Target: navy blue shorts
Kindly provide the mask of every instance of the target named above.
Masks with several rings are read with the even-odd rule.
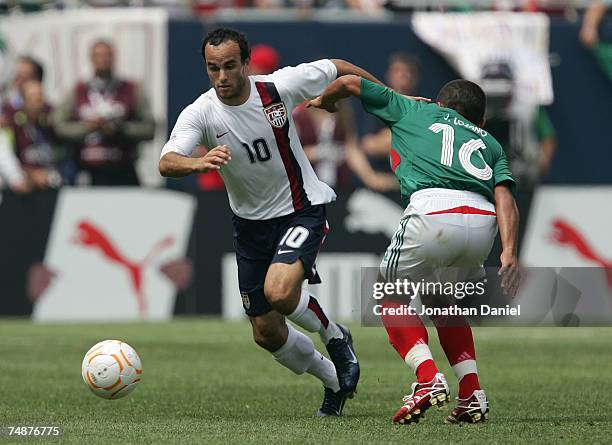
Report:
[[[273,309],[265,297],[263,291],[265,279],[269,266],[274,263],[292,264],[298,260],[302,262],[306,278],[310,284],[316,284],[321,282],[315,267],[316,257],[328,231],[325,205],[316,205],[288,215],[267,220],[249,220],[233,215],[234,237],[234,244],[238,269],[239,286],[246,315],[255,316],[266,314]]]

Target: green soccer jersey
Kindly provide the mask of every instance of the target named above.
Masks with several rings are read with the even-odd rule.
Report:
[[[361,101],[365,110],[381,119],[392,131],[391,166],[400,183],[403,202],[406,206],[411,194],[421,189],[440,188],[471,191],[484,195],[493,203],[493,188],[500,183],[508,180],[514,193],[515,184],[502,147],[489,133],[470,122],[454,110],[440,107],[436,104],[413,100],[370,81],[361,79]]]

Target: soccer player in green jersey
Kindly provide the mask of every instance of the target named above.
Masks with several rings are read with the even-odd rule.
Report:
[[[435,104],[410,98],[356,76],[343,76],[329,85],[321,95],[308,104],[334,113],[337,101],[350,96],[358,96],[365,110],[381,119],[392,131],[390,154],[392,168],[401,186],[402,196],[406,209],[395,234],[380,265],[381,276],[387,281],[406,279],[416,282],[436,276],[441,281],[472,281],[483,277],[483,263],[490,251],[499,226],[502,245],[501,263],[502,287],[512,296],[518,287],[518,263],[516,249],[518,214],[513,195],[515,185],[502,148],[492,135],[483,129],[486,104],[485,94],[479,86],[467,80],[454,80],[440,90]],[[385,301],[382,310],[382,319],[392,345],[415,374],[417,380],[392,419],[397,423],[416,422],[430,406],[449,402],[449,388],[444,375],[438,371],[429,348],[427,331],[417,314],[396,316],[399,302]],[[486,396],[479,384],[472,333],[469,324],[461,315],[430,316],[436,328],[440,342],[459,382],[458,403],[446,419],[447,423],[480,422],[487,418],[489,408]]]

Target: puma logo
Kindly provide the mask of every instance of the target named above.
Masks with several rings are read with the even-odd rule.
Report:
[[[577,251],[580,256],[604,268],[606,275],[609,287],[612,288],[612,261],[605,259],[599,254],[595,250],[578,230],[567,222],[561,219],[557,219],[553,221],[552,240],[562,246],[570,247]]]
[[[112,242],[108,236],[100,229],[90,222],[86,221],[82,221],[77,224],[77,232],[76,236],[72,241],[76,244],[82,247],[100,251],[107,260],[120,266],[126,269],[129,275],[130,282],[136,296],[140,316],[142,319],[146,315],[147,309],[146,301],[143,288],[143,271],[155,257],[163,250],[173,245],[175,241],[174,237],[168,236],[156,243],[142,261],[138,262],[133,261],[125,257]]]
[[[403,214],[404,209],[393,201],[378,193],[363,189],[353,193],[350,197],[347,204],[348,214],[344,220],[345,227],[350,233],[361,232],[372,234],[383,233],[387,238],[391,239],[397,230],[398,224]]]

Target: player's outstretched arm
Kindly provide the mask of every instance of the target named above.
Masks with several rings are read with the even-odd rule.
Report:
[[[342,99],[352,96],[359,97],[361,92],[361,77],[354,75],[347,75],[340,77],[331,83],[330,83],[320,96],[310,101],[307,105],[307,107],[313,107],[322,109],[333,113],[338,111],[336,103]]]
[[[378,84],[384,87],[386,86],[379,80],[371,74],[365,70],[344,60],[340,59],[330,59],[332,63],[336,66],[337,74],[337,78],[349,75],[354,75],[360,77]]]
[[[515,201],[509,187],[506,184],[502,183],[495,186],[494,195],[498,225],[502,246],[502,253],[500,257],[501,265],[499,273],[502,277],[502,287],[508,295],[514,296],[518,290],[519,280],[519,266],[516,247],[517,247],[519,215]]]
[[[182,177],[194,173],[203,173],[209,170],[219,170],[222,166],[227,164],[231,159],[231,150],[225,145],[214,148],[208,151],[205,156],[193,158],[181,155],[175,152],[170,152],[161,157],[159,164],[159,170],[161,175],[165,177]]]

